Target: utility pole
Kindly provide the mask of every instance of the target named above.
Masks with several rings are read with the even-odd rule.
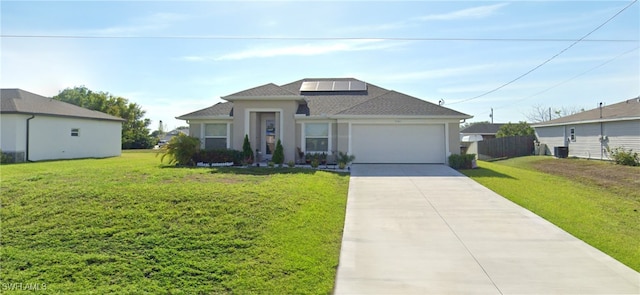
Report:
[[[495,123],[494,122],[493,118],[494,118],[493,108],[491,108],[490,119],[491,117],[491,124]]]

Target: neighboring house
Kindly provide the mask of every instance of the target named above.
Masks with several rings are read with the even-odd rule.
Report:
[[[42,96],[19,89],[1,89],[0,98],[1,148],[2,152],[12,157],[17,162],[57,159],[86,158],[98,158],[116,156],[121,155],[121,132],[123,119]]]
[[[203,149],[226,148],[241,150],[244,138],[247,134],[254,150],[258,150],[261,160],[269,159],[275,148],[276,143],[279,138],[284,146],[285,161],[300,161],[302,153],[325,153],[331,156],[339,151],[355,155],[357,163],[446,163],[449,154],[459,154],[459,125],[461,120],[471,118],[471,116],[394,91],[389,90],[351,78],[333,78],[329,79],[305,79],[279,86],[272,83],[260,86],[222,97],[226,102],[177,117],[189,123],[191,136],[200,138]]]
[[[163,145],[167,143],[174,137],[181,133],[186,134],[184,135],[189,135],[189,128],[178,128],[180,129],[175,129],[168,132],[160,139],[159,145]]]
[[[481,141],[496,138],[497,131],[505,124],[499,123],[477,123],[466,128],[460,131],[461,144],[461,148],[465,153],[474,154],[478,155],[478,142]]]
[[[568,155],[574,157],[602,159],[610,159],[607,150],[619,147],[640,151],[640,97],[605,106],[572,115],[532,125],[541,144],[547,145],[546,154],[554,154],[554,147],[568,147]]]
[[[505,124],[499,123],[478,123],[470,126],[460,131],[461,141],[464,142],[474,142],[496,138],[497,131]]]

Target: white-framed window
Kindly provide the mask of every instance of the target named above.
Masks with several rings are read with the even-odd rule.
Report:
[[[214,124],[205,124],[204,129],[204,149],[208,150],[211,149],[223,149],[227,148],[227,123],[216,123]]]
[[[571,142],[576,142],[576,140],[575,127],[571,127],[573,128],[570,128],[570,135],[569,137]]]
[[[314,152],[323,152],[328,153],[329,151],[330,123],[304,123],[304,131],[305,151],[313,153]]]
[[[78,128],[72,128],[70,134],[73,137],[78,137],[80,133],[80,129]]]

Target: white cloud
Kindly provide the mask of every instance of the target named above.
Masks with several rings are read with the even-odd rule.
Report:
[[[162,12],[158,13],[154,13],[149,15],[136,18],[129,20],[129,24],[119,25],[98,29],[85,30],[83,33],[91,35],[95,34],[100,35],[132,35],[138,33],[163,30],[169,28],[173,23],[187,19],[189,16],[175,13],[167,13]]]
[[[357,75],[373,80],[386,83],[395,82],[410,82],[422,80],[456,77],[474,75],[484,72],[490,69],[494,69],[497,65],[493,64],[482,64],[478,65],[459,67],[440,68],[431,70],[397,73],[388,73],[378,76],[374,76],[364,73]]]
[[[505,6],[509,3],[501,3],[499,4],[489,5],[476,7],[465,9],[443,14],[434,14],[421,17],[417,18],[417,20],[425,21],[438,20],[449,20],[472,19],[485,18],[495,13],[496,11]]]
[[[258,47],[225,54],[216,57],[204,56],[187,56],[181,57],[182,60],[189,61],[196,61],[215,60],[219,61],[230,60],[241,60],[255,58],[264,58],[286,56],[311,56],[328,54],[340,52],[366,51],[373,50],[378,50],[401,46],[405,42],[383,42],[380,40],[344,40],[342,41],[295,45],[275,47]]]

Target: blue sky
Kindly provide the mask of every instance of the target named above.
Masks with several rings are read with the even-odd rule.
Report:
[[[436,103],[443,98],[447,107],[475,116],[471,121],[487,121],[492,107],[496,122],[522,121],[534,106],[595,108],[599,102],[610,104],[640,95],[640,4],[636,2],[584,40],[567,49],[573,43],[601,25],[633,1],[401,1],[244,2],[199,1],[194,2],[150,1],[1,1],[0,87],[19,88],[51,97],[65,88],[82,85],[124,97],[141,105],[156,128],[160,119],[170,128],[186,124],[174,117],[215,104],[222,96],[267,83],[283,84],[304,78],[323,77],[352,77]],[[482,95],[521,76],[566,49],[563,53],[524,77],[496,91]],[[46,38],[41,36],[70,36],[91,38]]]

